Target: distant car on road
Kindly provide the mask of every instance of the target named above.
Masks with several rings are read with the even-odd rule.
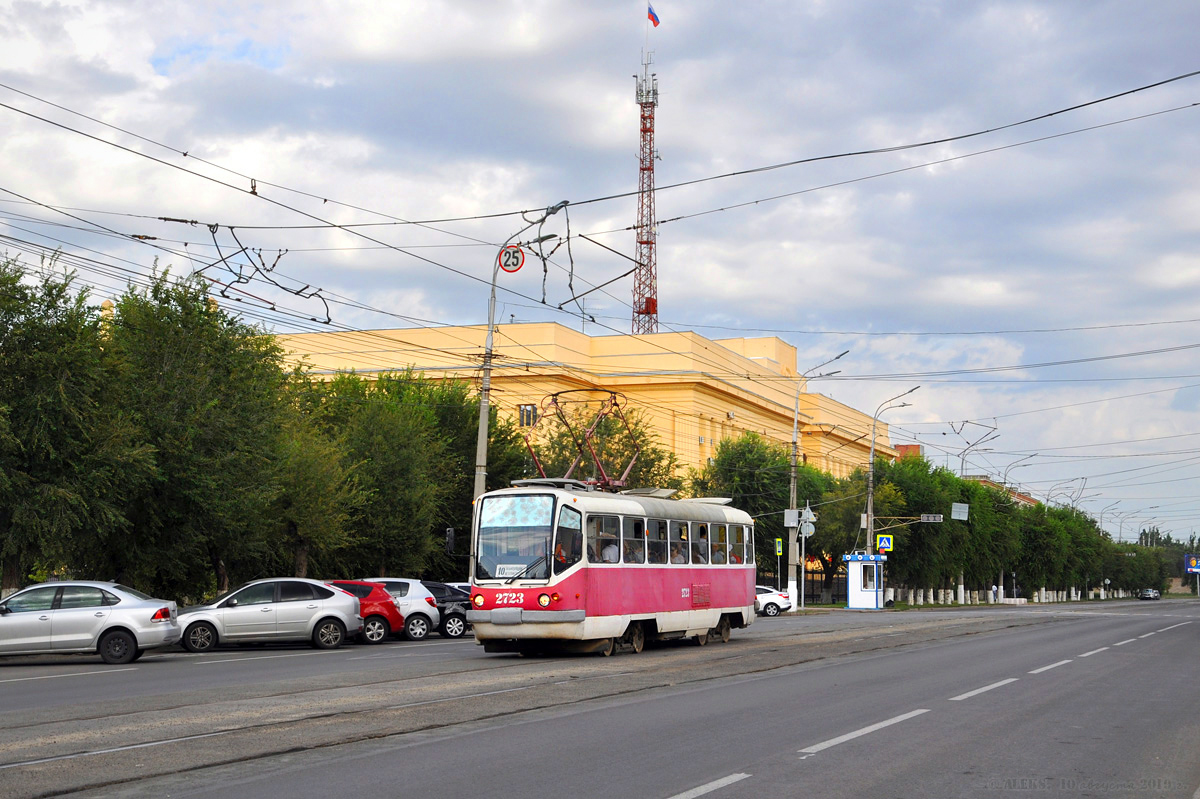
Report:
[[[183,629],[182,645],[191,652],[206,652],[224,643],[308,641],[321,650],[341,647],[348,635],[357,635],[364,628],[358,599],[346,591],[315,580],[300,578],[279,578],[253,581],[205,603],[178,611]]]
[[[758,614],[773,617],[792,608],[792,603],[787,593],[768,586],[756,586],[755,609]]]
[[[1139,591],[1138,598],[1140,600],[1156,600],[1161,598],[1160,592],[1156,589],[1148,588],[1144,588]]]
[[[411,640],[423,640],[432,630],[440,628],[441,620],[436,599],[428,589],[418,580],[406,578],[382,578],[365,578],[364,581],[383,584],[392,595],[398,598],[400,611],[404,617],[404,635]]]
[[[147,650],[173,644],[181,639],[176,603],[151,597],[137,590],[111,582],[71,581],[39,584],[25,588],[0,602],[0,655],[96,653],[108,664],[126,664],[136,660]]]
[[[360,608],[360,615],[363,619],[363,628],[359,639],[368,644],[382,643],[389,636],[402,634],[404,629],[404,618],[399,608],[399,599],[391,594],[384,585],[365,581],[333,580],[327,583],[348,592],[359,598]]]
[[[469,608],[470,600],[469,592],[465,592],[449,584],[430,581],[421,582],[434,596],[441,619],[438,631],[443,637],[456,638],[462,637],[467,630],[466,613]]]

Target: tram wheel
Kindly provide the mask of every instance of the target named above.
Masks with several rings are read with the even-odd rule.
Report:
[[[628,633],[629,644],[633,653],[637,654],[643,651],[645,643],[645,634],[643,626],[635,621]]]
[[[614,654],[617,648],[617,638],[609,638],[605,640],[603,647],[599,650],[599,654],[604,657],[608,657]]]
[[[716,631],[722,643],[726,643],[730,640],[731,632],[731,624],[727,616],[723,616],[716,627]]]
[[[699,646],[705,646],[708,642],[709,636],[709,632],[705,632],[694,636],[695,643]]]

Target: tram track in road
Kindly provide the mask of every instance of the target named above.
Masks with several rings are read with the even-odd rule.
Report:
[[[0,729],[0,780],[30,786],[31,790],[6,791],[6,796],[40,796],[213,765],[406,734],[531,711],[724,677],[735,673],[743,676],[834,657],[940,641],[970,634],[1001,631],[1015,623],[1011,618],[931,620],[906,625],[905,636],[890,632],[863,638],[862,627],[736,638],[731,645],[702,647],[668,646],[614,658],[574,657],[552,659],[499,657],[455,662],[455,669],[421,669],[419,674],[389,675],[338,686],[298,684],[295,680],[221,698],[214,690],[174,696],[115,714],[98,703],[69,719],[31,720]],[[1060,619],[1027,617],[1021,624],[1046,624]],[[728,660],[739,660],[736,671],[722,666]],[[150,759],[139,754],[149,748],[159,753]],[[89,768],[77,768],[82,759]]]

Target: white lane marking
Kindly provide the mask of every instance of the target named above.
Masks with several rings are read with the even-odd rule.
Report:
[[[1153,635],[1157,633],[1151,632],[1137,637],[1140,639],[1143,639]]]
[[[195,664],[199,665],[220,664],[233,662],[237,663],[267,659],[272,659],[315,656],[335,654],[335,651],[326,651],[322,652],[312,652],[262,656],[244,657],[215,660],[197,660]]]
[[[1137,641],[1134,639],[1127,639],[1123,641],[1118,642],[1113,645],[1114,647],[1123,645]]]
[[[1097,653],[1108,650],[1110,647],[1105,646],[1077,656],[1080,658],[1088,657]]]
[[[160,746],[172,743],[189,741],[231,734],[235,730],[226,730],[217,732],[188,736],[123,746],[72,754],[61,755],[0,765],[0,770],[18,767],[92,756],[131,750]]]
[[[948,701],[961,701],[1003,686],[1013,682],[1018,681],[1018,678],[1010,678],[985,686],[963,694],[948,699]]]
[[[1190,622],[1184,622],[1177,624],[1159,630],[1156,632],[1165,632],[1172,629],[1192,623]]]
[[[475,698],[521,691],[529,690],[530,686],[499,690],[444,698],[389,706],[383,709],[402,709],[458,700]]]
[[[920,715],[929,712],[929,709],[919,709],[914,711],[886,720],[824,742],[799,750],[800,753],[814,754],[823,750],[895,724]]]
[[[685,792],[669,797],[669,799],[693,799],[744,779],[751,775],[743,773],[736,773],[728,776],[697,787]]]
[[[98,675],[137,670],[136,666],[131,668],[109,669],[85,672],[62,674],[20,678],[15,678],[0,680],[0,683],[6,683],[35,680],[55,679],[59,678]]]
[[[1072,662],[1072,660],[1068,659],[1030,671],[1029,674],[1038,674]]]

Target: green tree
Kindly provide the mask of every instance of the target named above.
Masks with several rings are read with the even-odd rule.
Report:
[[[275,535],[292,574],[299,577],[308,576],[310,560],[322,563],[353,543],[351,530],[354,515],[367,501],[368,495],[360,486],[341,444],[321,432],[311,413],[293,405],[286,411],[279,433],[276,481],[280,488],[270,515],[276,526]],[[332,576],[336,573],[317,568]]]
[[[285,377],[281,350],[272,337],[222,311],[210,298],[201,278],[175,281],[160,273],[145,290],[130,288],[118,300],[105,349],[114,361],[114,384],[137,424],[142,443],[154,448],[155,479],[128,504],[126,514],[132,522],[119,544],[107,547],[113,573],[154,592],[191,595],[228,588],[231,578],[261,577],[271,565],[269,511],[279,492],[274,463]]]
[[[14,260],[0,261],[0,561],[3,565],[0,589],[9,590],[19,587],[31,570],[66,572],[79,577],[114,577],[102,559],[91,558],[113,534],[127,526],[123,502],[147,479],[150,470],[148,449],[133,439],[133,430],[112,385],[106,378],[107,357],[97,309],[88,305],[88,292],[74,289],[74,275],[58,273],[53,264],[44,264],[40,275],[31,275]]]

